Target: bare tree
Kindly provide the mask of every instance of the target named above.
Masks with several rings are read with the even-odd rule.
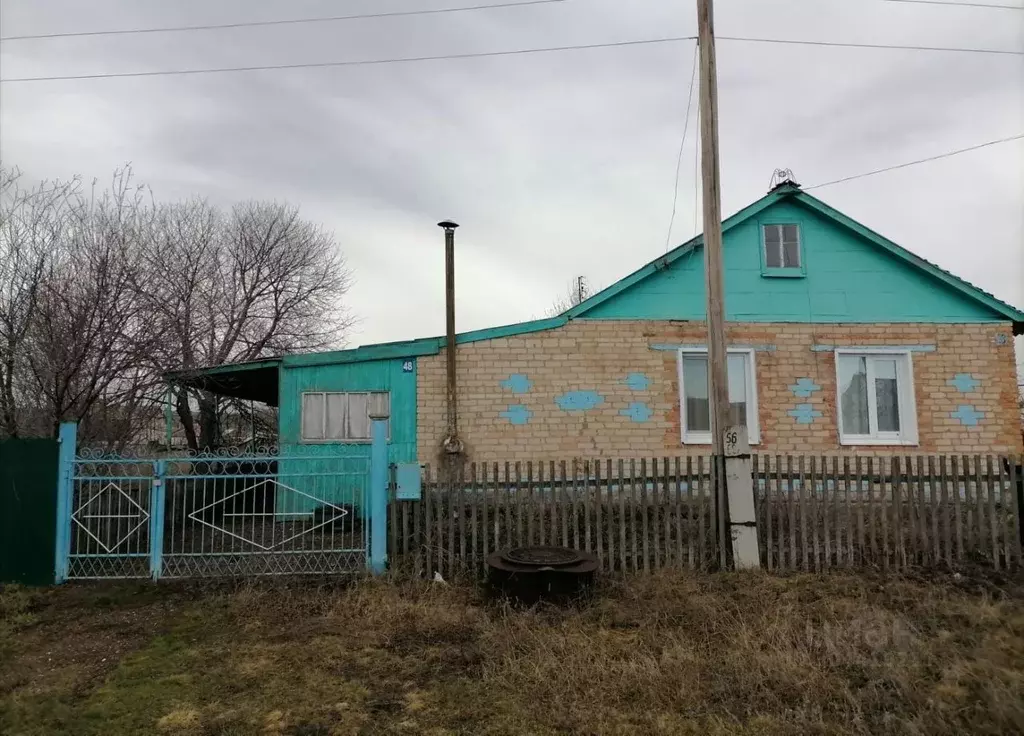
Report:
[[[342,304],[350,277],[332,234],[298,216],[298,209],[280,203],[246,202],[226,212],[200,200],[157,206],[145,188],[135,185],[129,166],[115,172],[110,186],[83,193],[79,181],[43,183],[33,189],[20,188],[18,171],[0,168],[0,435],[54,434],[63,420],[78,420],[83,440],[116,449],[133,439],[160,417],[165,388],[162,373],[171,368],[195,368],[338,345],[350,321]],[[241,404],[218,403],[212,394],[178,388],[173,397],[190,447],[214,447],[220,442],[220,418],[227,416],[250,427],[266,425],[272,418]]]
[[[52,256],[59,247],[74,198],[78,193],[79,181],[43,182],[30,190],[20,187],[20,171],[0,167],[0,435],[38,434],[43,406],[28,380],[28,349]]]
[[[137,287],[142,262],[142,244],[150,226],[153,212],[143,188],[133,185],[131,169],[126,168],[115,172],[110,188],[97,197],[72,196],[61,218],[60,237],[49,248],[31,327],[24,349],[31,388],[42,403],[49,430],[55,434],[61,421],[77,420],[85,440],[111,439],[109,416],[113,408],[120,424],[150,402],[155,376],[140,369],[141,358],[149,352],[157,337],[150,328]],[[100,423],[98,407],[108,416],[108,421]],[[118,440],[126,439],[120,431]]]
[[[584,301],[590,296],[589,287],[585,277],[581,275],[573,279],[567,286],[565,292],[554,300],[546,312],[546,316],[553,317],[561,314]]]
[[[145,272],[152,283],[146,293],[149,314],[163,339],[153,355],[164,368],[191,369],[338,345],[350,321],[341,301],[351,280],[332,234],[300,217],[296,207],[272,202],[246,202],[225,213],[201,200],[197,200],[162,208],[147,251]],[[174,388],[175,407],[191,449],[208,449],[219,445],[218,404],[212,393]],[[194,427],[193,406],[198,406],[199,428]]]

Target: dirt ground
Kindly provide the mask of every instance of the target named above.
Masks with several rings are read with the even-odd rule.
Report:
[[[488,600],[472,585],[370,580],[200,585],[94,584],[39,590],[0,588],[0,734],[294,734],[999,734],[1024,733],[1024,581],[1018,577],[965,576],[889,577],[869,573],[778,577],[756,574],[699,575],[667,572],[605,583],[593,600],[565,609],[544,606],[521,610]]]

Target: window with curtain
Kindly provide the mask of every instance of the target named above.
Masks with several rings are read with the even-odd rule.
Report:
[[[837,384],[840,439],[845,444],[913,444],[917,442],[916,415],[912,385],[912,373],[909,353],[889,352],[876,354],[836,351]]]
[[[329,441],[350,442],[370,441],[371,437],[370,415],[385,413],[390,415],[389,392],[309,392],[302,395],[301,420],[301,437],[304,442],[325,442]],[[390,422],[388,422],[388,431],[390,437]]]
[[[686,444],[710,444],[711,438],[708,362],[707,351],[682,349],[679,356],[682,439]],[[747,426],[750,443],[759,441],[753,350],[729,350],[727,359],[729,407],[728,425]]]

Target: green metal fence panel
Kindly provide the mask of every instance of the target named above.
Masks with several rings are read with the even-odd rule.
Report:
[[[17,583],[32,585],[47,585],[54,583],[57,502],[58,442],[54,439],[7,439],[0,442],[0,582]]]

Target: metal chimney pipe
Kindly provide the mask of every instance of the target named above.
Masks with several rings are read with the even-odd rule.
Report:
[[[446,352],[447,366],[447,433],[443,445],[445,452],[452,455],[462,453],[462,444],[458,436],[457,405],[456,356],[454,265],[454,232],[458,224],[450,220],[444,220],[437,224],[444,229],[445,237],[446,318],[446,328],[447,348]]]

